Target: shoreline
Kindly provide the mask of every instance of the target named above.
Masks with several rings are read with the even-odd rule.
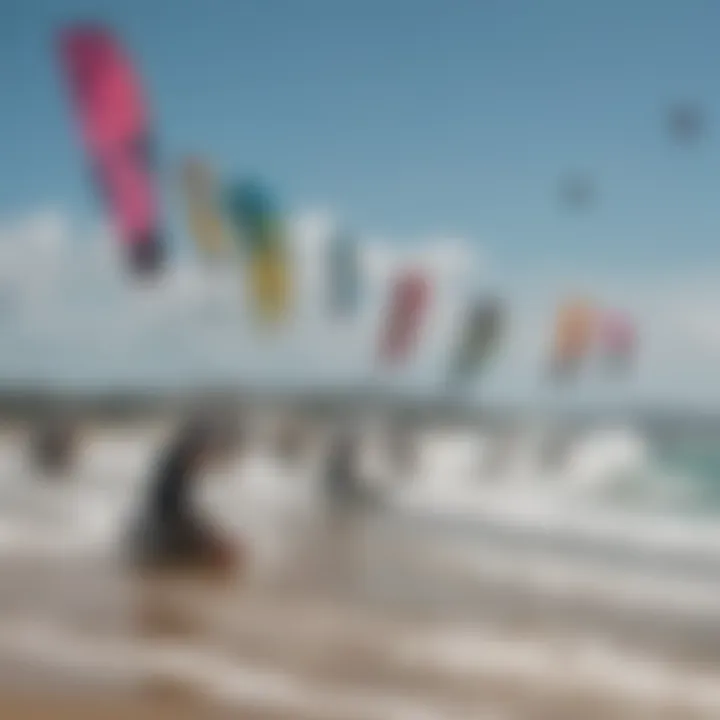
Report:
[[[335,525],[310,538],[288,538],[285,562],[268,572],[214,582],[194,577],[141,579],[103,558],[92,561],[0,563],[0,711],[11,717],[113,720],[133,712],[140,717],[281,720],[378,720],[421,717],[421,711],[440,720],[507,718],[514,720],[575,720],[580,716],[594,720],[652,717],[661,720],[717,717],[720,712],[720,671],[715,675],[700,646],[644,643],[601,617],[582,619],[552,597],[541,603],[512,587],[475,578],[433,556],[425,544],[392,542],[372,527],[339,528]],[[657,637],[665,627],[662,617],[648,627]],[[720,641],[713,650],[720,659]]]

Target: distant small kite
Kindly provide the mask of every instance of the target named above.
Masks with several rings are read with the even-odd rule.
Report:
[[[559,185],[559,193],[560,199],[563,205],[575,211],[579,211],[589,209],[596,201],[597,192],[595,184],[589,175],[581,173],[571,173],[562,178]]]
[[[667,125],[669,133],[674,140],[680,143],[686,144],[696,142],[701,139],[705,132],[706,126],[704,112],[700,106],[692,103],[679,103],[670,107],[667,113]]]

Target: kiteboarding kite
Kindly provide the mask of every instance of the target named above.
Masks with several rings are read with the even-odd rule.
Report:
[[[595,315],[593,307],[585,299],[571,299],[564,303],[559,309],[557,314],[551,360],[551,374],[557,379],[567,379],[576,375],[586,357],[593,339],[595,328]]]
[[[404,360],[415,347],[423,319],[426,313],[430,297],[430,286],[425,277],[416,271],[406,271],[397,278],[392,289],[387,320],[380,341],[379,355],[382,362],[394,365]]]
[[[151,133],[146,106],[138,77],[126,53],[109,30],[95,25],[76,25],[61,31],[59,39],[60,60],[66,77],[85,148],[90,160],[95,182],[110,218],[120,238],[131,269],[138,274],[153,274],[161,265],[164,256],[160,228]]]
[[[290,302],[290,267],[282,218],[272,195],[258,181],[251,180],[238,183],[231,187],[227,197],[228,213],[234,224],[236,240],[247,258],[248,276],[251,298],[258,316],[262,321],[277,322],[287,313]]]
[[[596,199],[597,193],[597,188],[591,176],[584,173],[572,173],[561,178],[559,187],[560,199],[564,207],[577,212],[588,210],[592,207]]]
[[[702,107],[693,103],[677,103],[668,109],[667,118],[667,122],[668,130],[673,140],[682,144],[688,144],[695,143],[700,140],[705,132],[706,128],[705,114]]]
[[[216,258],[224,255],[229,248],[228,234],[219,204],[216,180],[209,166],[198,158],[189,158],[183,164],[181,171],[181,181],[185,199],[188,225],[200,253],[207,258]]]
[[[618,312],[605,312],[599,322],[599,330],[598,330],[600,350],[606,369],[613,374],[627,371],[632,364],[635,354],[637,337],[634,323],[625,315]]]
[[[471,377],[489,359],[496,347],[503,329],[504,321],[503,307],[498,299],[493,298],[476,302],[470,309],[465,326],[461,334],[459,344],[452,359],[450,371],[451,379],[460,381]]]
[[[327,275],[328,305],[330,314],[336,317],[345,317],[353,315],[357,311],[361,291],[358,252],[357,245],[347,233],[338,232],[331,239],[327,255]]]

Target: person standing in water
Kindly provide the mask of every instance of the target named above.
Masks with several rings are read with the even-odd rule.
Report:
[[[48,477],[56,478],[70,469],[73,465],[75,446],[75,432],[70,419],[61,416],[45,422],[35,429],[30,448],[33,463]]]
[[[145,568],[186,567],[229,569],[238,559],[238,549],[226,538],[217,533],[209,520],[201,517],[196,508],[193,495],[206,466],[213,458],[216,450],[216,438],[209,425],[193,420],[183,428],[162,456],[152,479],[143,514],[132,538],[132,553],[135,563]]]
[[[361,510],[370,509],[377,506],[380,500],[377,490],[372,487],[360,469],[360,440],[353,431],[341,431],[335,438],[330,448],[326,461],[324,472],[324,483],[325,495],[331,509],[340,510]]]
[[[356,476],[356,463],[354,438],[348,433],[342,433],[335,439],[328,456],[325,471],[325,487],[328,499],[332,507],[337,508],[341,507],[345,508],[355,505],[358,499],[358,480]]]

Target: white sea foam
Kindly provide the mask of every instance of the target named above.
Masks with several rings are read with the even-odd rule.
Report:
[[[493,441],[470,432],[439,433],[417,437],[419,468],[415,476],[396,483],[376,447],[368,446],[366,464],[385,476],[380,482],[390,506],[416,517],[481,525],[491,523],[511,533],[538,534],[653,550],[720,557],[720,523],[692,521],[678,517],[624,512],[594,502],[596,491],[626,473],[648,471],[648,451],[640,437],[623,429],[584,436],[571,443],[564,466],[553,472],[543,470],[537,455],[537,436],[530,434],[520,440],[514,464],[495,477],[483,476],[483,454]],[[16,443],[0,444],[0,552],[7,553],[65,547],[79,552],[113,544],[139,501],[152,460],[165,433],[161,427],[90,434],[84,441],[73,483],[40,482],[23,457],[23,448]],[[208,483],[206,499],[227,523],[271,540],[274,530],[292,515],[310,513],[318,497],[317,466],[290,470],[258,450],[231,464]]]

